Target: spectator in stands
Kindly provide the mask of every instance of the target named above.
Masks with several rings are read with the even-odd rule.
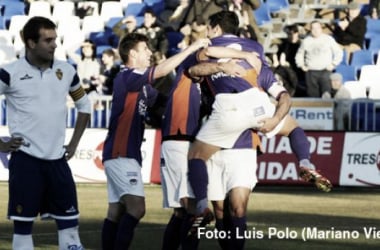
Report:
[[[323,99],[329,99],[333,98],[335,100],[334,117],[334,126],[336,130],[344,130],[348,129],[348,116],[350,104],[351,95],[349,91],[343,84],[343,76],[339,73],[334,73],[330,75],[331,92],[325,92],[322,96]]]
[[[311,34],[302,41],[296,55],[296,63],[305,73],[306,92],[309,97],[321,97],[324,92],[331,92],[331,86],[329,83],[329,78],[332,70],[341,63],[343,56],[343,51],[333,37],[323,33],[322,24],[316,20],[311,23]]]
[[[111,48],[103,51],[101,59],[101,66],[100,73],[99,75],[94,77],[94,85],[96,86],[96,90],[98,94],[105,95],[112,95],[113,89],[113,80],[119,71],[120,69],[120,65],[118,53],[117,51]]]
[[[298,83],[302,83],[300,87],[297,83],[297,95],[302,97],[306,95],[305,91],[301,86],[303,86],[305,81],[304,76],[305,75],[302,69],[297,66],[295,59],[296,55],[301,43],[301,37],[298,25],[297,24],[285,27],[284,31],[286,32],[287,38],[283,40],[279,46],[278,52],[272,56],[275,61],[281,62],[281,65],[285,66],[286,65],[290,67],[296,74],[297,80]]]
[[[346,52],[348,63],[351,61],[351,53],[362,49],[364,44],[366,29],[366,22],[367,24],[366,18],[360,15],[361,6],[355,2],[351,2],[348,6],[348,16],[336,23],[333,33],[337,42],[339,43]]]
[[[112,30],[115,35],[120,39],[124,36],[128,34],[132,33],[136,30],[137,26],[137,21],[135,17],[131,15],[130,16],[126,16],[126,17],[122,19],[113,26]]]
[[[182,25],[184,21],[186,15],[189,8],[189,0],[165,0],[165,9],[160,13],[159,17],[159,21],[160,25],[168,31],[179,31],[179,29]]]
[[[298,79],[295,71],[292,69],[287,61],[285,61],[285,57],[280,57],[280,61],[278,60],[276,55],[274,53],[272,61],[272,65],[271,65],[275,76],[279,83],[285,87],[285,88],[288,92],[290,96],[294,96],[295,94],[298,82]]]
[[[369,0],[369,14],[372,19],[379,19],[380,5],[380,0]]]
[[[185,24],[180,30],[185,36],[189,35],[192,42],[198,38],[206,38],[206,22],[211,15],[216,13],[224,9],[227,4],[227,0],[192,0],[189,8],[185,18]]]
[[[100,71],[100,64],[96,57],[96,45],[89,40],[85,40],[81,46],[81,56],[74,52],[76,51],[69,50],[68,53],[69,58],[77,65],[77,69],[78,75],[81,81],[82,86],[83,86],[87,93],[91,92],[94,88],[92,81],[99,75]]]
[[[156,23],[157,19],[156,15],[152,9],[149,8],[144,11],[144,22],[141,27],[137,28],[136,32],[144,35],[149,38],[148,45],[153,52],[153,56],[155,63],[159,63],[160,61],[165,60],[168,50],[169,45],[168,40],[166,36],[165,31],[157,22]]]
[[[260,0],[228,0],[228,10],[231,11],[235,12],[239,19],[239,29],[244,29],[239,31],[244,32],[242,31],[246,30],[250,37],[250,39],[252,39],[261,43],[263,42],[263,37],[260,36],[260,31],[253,14],[253,11],[260,7]]]

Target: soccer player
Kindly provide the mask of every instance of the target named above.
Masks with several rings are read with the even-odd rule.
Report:
[[[169,58],[156,66],[150,66],[152,51],[147,47],[148,38],[142,34],[132,33],[123,37],[119,44],[119,51],[124,67],[115,78],[110,123],[103,151],[103,158],[107,179],[109,204],[107,214],[102,230],[102,249],[128,249],[132,241],[134,230],[138,223],[145,213],[145,205],[143,185],[141,174],[142,157],[140,148],[143,140],[144,126],[144,117],[148,106],[161,101],[156,91],[151,85],[154,80],[167,74],[180,64],[187,56],[199,49],[208,45],[209,39],[199,39],[183,51]]]
[[[193,222],[189,220],[195,216],[187,212],[188,204],[192,200],[193,196],[191,189],[189,186],[187,175],[188,150],[198,131],[203,111],[200,115],[201,98],[200,87],[198,83],[193,83],[193,79],[189,78],[187,71],[188,68],[198,63],[196,53],[194,53],[177,67],[177,74],[170,93],[167,106],[163,115],[162,128],[162,144],[161,151],[162,159],[161,170],[161,181],[163,192],[164,204],[164,208],[174,208],[173,214],[165,230],[162,249],[178,249],[181,237],[183,239],[187,236],[187,232]],[[230,60],[229,62],[218,64],[218,70],[210,73],[215,73],[221,71],[227,74],[241,74],[246,71],[234,61]],[[252,57],[250,61],[256,56],[249,53],[242,54],[240,51],[222,49],[224,54],[228,53],[232,56],[241,56]]]
[[[0,70],[0,93],[6,96],[9,119],[8,125],[11,138],[8,142],[0,141],[0,148],[2,152],[11,152],[11,157],[9,163],[9,195],[8,218],[13,220],[14,230],[12,248],[16,250],[23,249],[27,250],[34,249],[32,234],[33,223],[38,214],[43,218],[51,218],[55,219],[58,231],[58,245],[60,250],[77,249],[83,249],[78,233],[78,221],[79,215],[76,190],[72,174],[67,162],[74,154],[83,133],[89,120],[91,107],[90,102],[81,86],[74,68],[68,63],[54,59],[54,52],[56,48],[56,25],[49,19],[42,17],[32,17],[21,30],[26,52],[25,56],[10,64],[3,66]],[[78,111],[78,116],[73,134],[68,145],[64,146],[67,113],[66,102],[68,93],[72,98]]]
[[[287,113],[290,104],[289,97],[284,88],[278,85],[272,73],[267,71],[264,66],[259,76],[258,85],[251,80],[256,76],[253,74],[245,80],[253,86],[259,87],[267,91],[279,101],[274,116],[270,117],[273,111],[266,110],[266,108],[271,108],[272,104],[263,98],[257,105],[257,97],[251,97],[253,102],[247,99],[243,100],[236,99],[237,96],[242,99],[239,94],[224,94],[220,95],[219,93],[235,93],[248,88],[246,82],[242,81],[235,77],[231,79],[222,74],[215,74],[208,78],[212,89],[216,95],[217,104],[214,103],[214,118],[212,114],[209,120],[213,120],[210,125],[205,124],[207,129],[202,128],[191,148],[189,154],[189,177],[193,187],[195,196],[198,201],[198,206],[197,211],[201,218],[208,213],[207,206],[207,175],[204,163],[211,155],[222,147],[229,148],[239,134],[240,129],[245,127],[244,118],[239,118],[239,112],[235,118],[233,113],[240,108],[236,103],[238,103],[253,113],[251,114],[243,110],[244,115],[253,117],[254,112],[260,115],[266,114],[257,129],[263,132],[269,137],[279,132],[290,136],[292,148],[296,153],[299,160],[303,159],[309,163],[309,144],[303,131]],[[245,47],[252,50],[252,46],[247,41],[232,35],[234,30],[233,25],[237,23],[236,17],[229,12],[220,12],[210,18],[210,24],[208,28],[210,38],[216,37],[212,41],[212,46],[224,46]],[[301,175],[305,177],[302,173],[306,173],[307,180],[315,181],[317,186],[329,191],[331,185],[328,180],[309,168],[301,168]],[[242,126],[234,126],[230,121],[243,121]],[[220,129],[226,127],[231,130],[226,130],[220,136]],[[256,45],[256,51],[262,51],[261,47]],[[205,69],[204,65],[197,68],[201,71]],[[276,126],[276,124],[284,118],[282,124]],[[235,133],[234,137],[229,136],[231,131]],[[261,92],[257,92],[256,96],[262,96]],[[223,110],[221,112],[215,114],[215,110]],[[192,68],[188,71],[191,73],[195,68]],[[214,145],[206,145],[205,141]],[[248,90],[241,93],[247,94]],[[224,82],[226,78],[229,82]],[[257,107],[253,111],[252,107]],[[249,119],[245,119],[249,124]],[[213,49],[210,46],[208,50]],[[202,72],[205,75],[209,73]]]

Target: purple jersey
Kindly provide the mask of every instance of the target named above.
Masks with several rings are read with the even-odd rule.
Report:
[[[265,90],[267,90],[277,81],[272,71],[264,59],[264,54],[262,46],[258,43],[250,39],[241,38],[230,34],[225,34],[211,40],[213,46],[234,48],[234,49],[251,52],[257,52],[263,63],[259,78],[255,70],[247,61],[241,61],[240,65],[244,67],[247,71],[246,77],[235,77],[227,75],[223,73],[217,73],[207,77],[208,83],[214,94],[223,93],[236,93],[241,92],[253,87],[259,87]],[[236,142],[233,148],[257,148],[260,144],[260,139],[255,131],[248,129],[243,132]],[[218,61],[222,59],[211,59],[211,61]]]
[[[158,92],[150,85],[153,80],[154,67],[150,67],[144,71],[140,71],[136,69],[125,68],[118,74],[114,80],[114,88],[111,112],[110,123],[107,136],[104,144],[103,155],[103,161],[120,157],[126,157],[136,159],[137,162],[142,163],[141,150],[140,150],[143,139],[144,129],[144,119],[147,107],[152,102],[154,102]]]
[[[186,70],[197,63],[196,53],[194,53],[181,63],[177,70],[177,75],[172,87],[166,109],[164,113],[162,125],[162,132],[163,140],[173,139],[174,140],[188,140],[192,141],[198,131],[199,127],[200,92],[199,86],[192,81],[186,74]]]
[[[238,77],[230,76],[220,72],[212,75],[207,78],[207,79],[213,90],[215,94],[222,93],[236,93],[241,92],[253,87],[258,87],[257,83],[262,89],[266,90],[270,88],[274,82],[277,82],[273,73],[264,59],[264,54],[262,46],[258,43],[250,39],[242,38],[230,34],[226,34],[211,40],[213,46],[233,48],[239,50],[251,52],[257,52],[259,56],[263,63],[261,73],[260,71],[260,76],[256,79],[257,74],[255,70],[247,61],[243,61],[239,64],[244,67],[247,71],[246,76],[242,77]],[[222,59],[211,59],[217,61],[224,60]]]

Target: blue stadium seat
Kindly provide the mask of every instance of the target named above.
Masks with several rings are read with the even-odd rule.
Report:
[[[365,38],[367,39],[371,39],[372,37],[380,34],[380,19],[377,19],[367,18],[367,29],[365,34]]]
[[[362,50],[358,51],[352,52],[350,65],[360,68],[364,65],[369,65],[374,64],[374,52],[373,52],[369,50]]]
[[[108,45],[109,47],[111,40],[112,31],[104,31],[102,32],[91,32],[89,35],[89,39],[95,43],[96,45],[97,46]]]
[[[146,7],[145,3],[136,3],[132,2],[131,4],[130,2],[124,10],[124,15],[125,17],[131,15],[132,15],[136,17],[138,16],[142,16],[144,12]]]
[[[169,44],[168,49],[168,55],[169,57],[179,52],[181,50],[177,47],[179,42],[181,42],[184,36],[181,32],[169,31],[171,32],[166,32],[166,36],[168,40]]]
[[[372,51],[373,53],[377,53],[380,49],[380,32],[375,36],[371,37],[371,39],[369,41],[369,45],[367,49],[368,50]],[[379,24],[380,26],[380,23]]]
[[[340,64],[342,65],[338,65],[335,70],[336,73],[340,73],[341,74],[343,78],[343,82],[350,81],[356,81],[357,79],[357,68],[354,66],[350,65],[346,65]]]
[[[20,1],[10,0],[2,0],[1,3],[2,6],[3,4],[3,17],[4,25],[5,27],[9,27],[10,21],[12,16],[19,15],[25,15],[25,6],[24,2]]]
[[[269,12],[272,13],[286,11],[288,11],[290,5],[288,0],[267,0],[266,3],[269,9]]]
[[[269,9],[268,5],[265,3],[261,3],[260,7],[258,9],[254,10],[253,11],[257,24],[260,27],[266,25],[271,24],[272,20]]]
[[[99,58],[101,58],[102,54],[104,50],[112,48],[112,46],[108,45],[100,45],[98,46],[97,44],[96,49],[96,56]]]

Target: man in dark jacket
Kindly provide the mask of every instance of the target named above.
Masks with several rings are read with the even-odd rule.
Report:
[[[350,60],[352,52],[360,50],[363,48],[366,30],[366,26],[367,22],[365,17],[361,16],[360,13],[361,6],[355,2],[351,2],[348,6],[348,16],[342,20],[337,23],[334,30],[334,35],[337,41],[343,48],[346,52],[348,63]]]

